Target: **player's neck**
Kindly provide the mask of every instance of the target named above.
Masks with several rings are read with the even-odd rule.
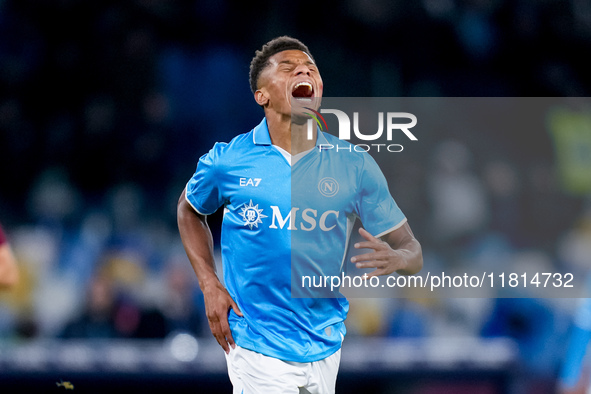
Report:
[[[317,138],[315,129],[313,129],[313,134],[311,139],[308,139],[308,128],[306,123],[300,124],[291,123],[291,147],[292,151],[291,154],[294,155],[311,149],[315,147],[316,139]]]
[[[283,149],[292,155],[295,155],[310,149],[315,146],[316,137],[315,134],[311,140],[307,138],[307,125],[305,124],[300,125],[291,123],[291,116],[268,116],[269,114],[266,115],[267,123],[272,143],[277,146]]]

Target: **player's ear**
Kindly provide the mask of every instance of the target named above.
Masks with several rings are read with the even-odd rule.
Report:
[[[255,101],[256,101],[258,105],[263,106],[264,106],[268,103],[269,99],[266,92],[264,88],[260,89],[258,89],[254,94]]]

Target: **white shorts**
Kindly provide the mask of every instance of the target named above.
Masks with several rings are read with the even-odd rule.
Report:
[[[226,355],[229,376],[233,386],[233,394],[299,394],[303,393],[318,394],[334,394],[341,353],[340,349],[332,355],[320,361],[304,363],[285,361],[271,357],[237,346]]]

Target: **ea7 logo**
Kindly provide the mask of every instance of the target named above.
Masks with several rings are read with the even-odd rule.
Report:
[[[240,186],[243,187],[249,186],[258,187],[259,183],[261,182],[261,178],[240,178]]]

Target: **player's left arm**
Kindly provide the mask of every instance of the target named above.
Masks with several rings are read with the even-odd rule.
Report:
[[[366,253],[352,257],[351,262],[356,264],[357,268],[375,268],[375,270],[368,274],[368,277],[393,274],[391,273],[396,272],[402,275],[411,275],[417,273],[422,269],[423,261],[421,245],[415,237],[408,223],[404,223],[401,227],[386,234],[380,238],[376,238],[363,228],[359,228],[359,233],[365,240],[354,244],[355,249],[373,249],[373,252]]]

